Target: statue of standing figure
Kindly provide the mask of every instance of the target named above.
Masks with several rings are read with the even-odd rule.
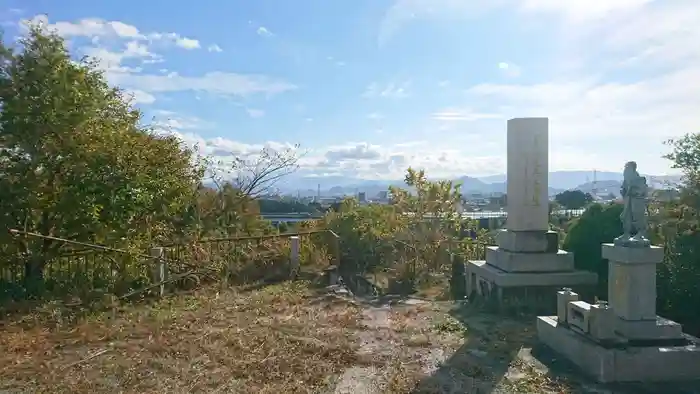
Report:
[[[648,185],[645,177],[639,175],[636,162],[630,161],[625,164],[621,192],[624,202],[624,207],[621,217],[624,233],[614,240],[614,244],[619,246],[636,247],[648,247],[652,244],[646,237],[648,224],[646,215],[647,207]]]

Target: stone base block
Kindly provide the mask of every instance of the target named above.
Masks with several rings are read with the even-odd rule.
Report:
[[[488,264],[507,272],[537,272],[574,271],[574,258],[573,254],[559,249],[556,253],[519,253],[508,251],[496,246],[489,246],[486,250],[486,260]]]
[[[495,284],[500,287],[552,286],[561,287],[569,287],[579,285],[595,285],[598,279],[595,273],[584,271],[542,272],[531,273],[517,272],[508,272],[493,266],[484,261],[468,261],[465,268],[468,278],[473,275],[484,279]]]
[[[558,249],[558,233],[551,231],[521,231],[499,230],[496,236],[497,245],[502,249],[507,251],[519,253],[556,253]]]
[[[688,342],[686,346],[655,346],[616,348],[605,348],[588,337],[575,332],[563,325],[558,325],[556,316],[538,316],[537,321],[537,329],[539,341],[575,364],[585,373],[602,383],[621,382],[646,382],[685,381],[696,380],[700,375],[700,340],[694,337],[683,335]]]
[[[513,307],[519,309],[523,307],[531,311],[537,311],[541,313],[556,313],[557,304],[556,293],[563,287],[573,288],[587,299],[597,282],[597,274],[585,271],[549,272],[528,273],[516,272],[507,272],[492,266],[483,261],[468,261],[465,268],[467,296],[473,299],[485,299],[495,302],[498,309]]]
[[[663,247],[656,246],[644,247],[630,247],[618,246],[608,243],[602,244],[602,257],[610,261],[625,264],[657,264],[662,262],[664,257],[664,251]]]
[[[617,317],[615,324],[615,332],[621,336],[630,340],[657,340],[662,339],[666,340],[683,338],[682,326],[678,323],[658,316],[656,320],[629,321]]]

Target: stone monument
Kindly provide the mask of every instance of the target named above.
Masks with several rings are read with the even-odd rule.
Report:
[[[591,272],[574,270],[573,254],[558,249],[558,233],[549,230],[548,163],[548,118],[515,118],[507,122],[507,210],[506,229],[497,232],[497,246],[487,246],[485,261],[468,261],[465,267],[467,295],[471,297],[492,298],[500,305],[510,302],[535,304],[553,311],[555,304],[555,290],[564,286],[591,286],[597,284],[597,275]]]
[[[578,294],[566,288],[557,293],[557,316],[538,316],[537,321],[538,338],[541,342],[564,356],[600,382],[693,380],[700,379],[700,340],[683,333],[681,324],[656,316],[656,265],[663,261],[664,253],[661,247],[651,245],[646,236],[646,180],[636,172],[636,163],[630,161],[625,167],[622,191],[625,206],[621,218],[625,232],[612,243],[602,244],[602,256],[609,261],[608,302],[598,302],[595,306],[580,300]]]

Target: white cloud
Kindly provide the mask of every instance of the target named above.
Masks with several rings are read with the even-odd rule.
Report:
[[[131,97],[133,104],[153,104],[156,100],[155,96],[143,91],[139,90],[133,90],[128,92],[127,91],[127,95]]]
[[[532,14],[538,18],[548,14],[570,23],[586,22],[638,9],[659,0],[626,0],[606,1],[576,0],[501,0],[479,1],[455,0],[395,0],[393,4],[387,11],[381,23],[378,38],[378,42],[380,46],[384,45],[409,23],[422,20],[458,20],[479,18],[490,12],[514,11],[525,15]]]
[[[111,83],[128,88],[135,88],[150,92],[170,92],[181,91],[204,92],[221,95],[244,97],[257,94],[272,95],[282,93],[296,89],[296,86],[287,82],[262,75],[253,75],[219,72],[210,72],[200,76],[183,76],[173,72],[166,75],[149,75],[118,73],[108,73],[108,77]]]
[[[202,92],[219,95],[244,97],[259,94],[270,96],[296,89],[296,85],[262,75],[252,75],[214,71],[198,76],[183,76],[176,72],[160,70],[159,74],[143,74],[141,66],[163,62],[165,58],[151,51],[151,47],[160,44],[173,45],[186,49],[194,49],[202,47],[198,40],[182,36],[176,33],[166,33],[158,32],[144,33],[134,26],[122,22],[91,18],[82,19],[76,22],[58,22],[50,24],[46,15],[39,15],[22,22],[22,26],[40,23],[44,28],[53,30],[63,37],[85,37],[91,39],[92,45],[80,48],[81,52],[96,59],[100,68],[105,69],[108,80],[113,84],[133,92],[139,92],[134,99],[138,103],[151,103],[155,100],[154,93],[183,91]],[[220,52],[221,48],[213,43],[207,49],[213,52]],[[109,49],[102,38],[110,40]],[[260,112],[254,112],[253,116],[261,116]]]
[[[502,74],[503,74],[508,77],[515,78],[520,76],[521,75],[521,71],[520,67],[511,63],[501,62],[497,65]]]
[[[353,177],[398,179],[408,165],[425,168],[430,176],[483,175],[504,171],[506,118],[528,116],[548,116],[550,120],[550,169],[618,170],[626,160],[637,160],[643,172],[666,173],[668,165],[660,156],[667,151],[661,144],[664,139],[697,130],[700,119],[700,46],[700,8],[695,0],[628,0],[612,1],[498,0],[488,1],[442,0],[399,0],[388,13],[383,24],[379,42],[387,43],[413,21],[479,17],[493,11],[505,12],[524,36],[509,36],[521,50],[518,54],[503,52],[501,64],[484,64],[508,77],[521,75],[520,64],[526,69],[527,78],[476,83],[463,92],[456,75],[430,75],[435,90],[455,98],[441,109],[425,115],[430,136],[412,138],[427,140],[413,143],[394,143],[397,136],[421,135],[421,130],[395,128],[396,117],[383,108],[391,119],[368,123],[374,142],[342,143],[338,146],[316,147],[302,160],[302,173],[307,174],[337,174]],[[292,83],[266,76],[216,72],[194,76],[168,71],[155,75],[140,74],[139,66],[149,62],[162,61],[156,44],[177,45],[179,35],[172,33],[144,33],[133,26],[99,20],[83,20],[73,24],[57,25],[69,36],[98,37],[94,50],[99,56],[110,80],[131,91],[136,102],[152,104],[160,92],[188,91],[230,96],[270,95],[297,89]],[[190,141],[199,142],[203,152],[226,158],[233,152],[248,155],[266,144],[245,144],[225,138],[204,139],[199,132],[201,124],[185,118],[172,118],[160,124]],[[410,82],[398,79],[368,85],[362,96],[369,98],[404,98],[416,93]],[[528,48],[530,32],[524,31],[537,21],[537,34],[546,34],[546,45],[537,46],[535,63]],[[111,38],[119,38],[122,45],[118,50],[100,46]],[[305,128],[327,124],[325,116],[314,122],[308,117]],[[241,105],[253,117],[261,111]],[[258,34],[270,36],[272,32],[260,26]],[[289,146],[283,142],[268,142],[266,146]],[[299,111],[300,120],[310,116]],[[357,112],[362,118],[366,112],[360,108]],[[367,118],[379,120],[379,116],[371,114]],[[439,83],[442,77],[453,82]]]
[[[258,109],[247,108],[246,111],[251,118],[259,118],[264,116],[265,115],[265,111]]]
[[[264,26],[260,26],[256,31],[258,35],[266,37],[272,37],[274,34]]]
[[[387,10],[380,26],[378,38],[378,45],[382,46],[389,42],[405,25],[423,19],[456,19],[473,18],[481,16],[485,12],[508,2],[509,0],[472,1],[458,0],[395,0],[394,4]]]
[[[628,0],[609,2],[534,0],[508,0],[508,4],[515,5],[516,23],[525,28],[537,16],[540,25],[546,25],[537,33],[548,35],[548,52],[538,55],[547,60],[528,71],[528,83],[478,83],[468,89],[466,99],[459,104],[433,114],[435,120],[463,120],[462,113],[452,108],[479,108],[481,112],[502,114],[503,118],[534,116],[550,117],[550,168],[555,169],[596,169],[619,171],[626,160],[637,160],[645,173],[670,173],[669,162],[660,157],[669,150],[662,144],[666,139],[697,131],[700,120],[700,95],[700,45],[700,8],[695,0],[670,0],[666,1]],[[434,12],[419,12],[414,18],[453,18],[462,3],[438,0],[432,4]],[[503,140],[494,145],[494,151],[503,151],[505,128],[505,123],[495,131]],[[508,60],[497,66],[505,74],[517,67]],[[499,6],[492,4],[473,10],[472,16]],[[528,46],[526,33],[518,45]],[[475,133],[485,137],[488,132],[480,129]]]
[[[156,110],[152,112],[155,114],[153,122],[151,125],[159,132],[172,134],[176,133],[189,135],[191,137],[195,135],[197,142],[205,140],[197,135],[197,133],[214,127],[214,125],[195,116],[181,115],[175,112],[167,110]],[[192,142],[191,138],[184,138],[185,142],[191,143]]]
[[[432,114],[432,118],[436,120],[443,121],[473,121],[491,119],[497,119],[502,118],[502,115],[495,113],[483,113],[475,112],[470,109],[465,109],[449,108],[444,110],[436,112]]]
[[[176,45],[185,49],[195,49],[200,48],[200,44],[198,40],[197,40],[184,37],[176,39]]]
[[[428,141],[410,141],[386,146],[365,142],[347,143],[339,145],[296,150],[301,155],[299,176],[325,176],[334,175],[355,178],[400,180],[409,166],[425,169],[431,177],[445,177],[468,174],[475,175],[489,175],[504,169],[504,157],[496,152],[492,155],[477,154],[465,155],[463,151],[449,146],[433,145],[427,153],[425,147]],[[286,149],[296,149],[293,143],[282,141],[268,141],[263,143],[249,144],[223,137],[203,138],[199,131],[213,126],[195,117],[178,115],[172,111],[156,111],[156,120],[153,124],[158,132],[176,136],[192,147],[196,147],[199,154],[210,157],[214,162],[230,163],[234,157],[254,158],[263,148],[279,150]]]
[[[409,97],[409,90],[411,83],[409,80],[401,83],[395,83],[393,82],[386,85],[382,86],[375,82],[369,84],[363,93],[361,97],[370,98],[379,98],[377,97],[399,99]]]
[[[125,47],[122,51],[118,52],[111,51],[102,47],[85,47],[81,49],[84,54],[97,60],[99,66],[103,69],[109,72],[117,72],[121,73],[134,72],[141,72],[141,67],[129,67],[122,64],[125,60],[132,59],[136,59],[142,63],[163,61],[160,56],[149,51],[146,46],[136,41],[130,41],[126,43]]]
[[[208,46],[207,49],[209,52],[216,52],[218,53],[223,51],[221,47],[219,45],[215,44],[212,44]]]
[[[428,175],[432,177],[447,177],[466,174],[479,175],[485,175],[504,169],[504,158],[500,156],[465,155],[458,149],[436,146],[426,152],[425,147],[427,141],[415,141],[407,143],[384,146],[366,143],[348,143],[344,145],[327,147],[322,150],[314,150],[305,160],[301,170],[303,174],[344,176],[371,179],[401,179],[409,166],[425,169]]]
[[[549,12],[558,14],[570,21],[583,21],[605,17],[611,14],[640,8],[656,0],[628,0],[606,1],[570,0],[566,1],[550,0],[521,0],[516,2],[522,11],[529,12],[544,13]]]
[[[37,15],[29,19],[22,20],[20,25],[24,28],[30,24],[37,24],[46,29],[54,31],[58,34],[65,38],[80,37],[84,37],[92,39],[108,38],[115,39],[117,38],[147,41],[152,43],[171,44],[186,49],[194,49],[202,47],[198,40],[188,37],[184,37],[177,33],[167,32],[154,32],[146,33],[142,32],[135,26],[118,21],[108,21],[98,18],[85,18],[75,22],[60,21],[54,23],[50,23],[46,15]]]

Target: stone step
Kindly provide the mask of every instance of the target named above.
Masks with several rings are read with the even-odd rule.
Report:
[[[492,266],[507,272],[562,272],[574,270],[574,258],[573,254],[559,249],[556,253],[520,253],[508,251],[495,246],[489,246],[486,250],[486,262]]]

